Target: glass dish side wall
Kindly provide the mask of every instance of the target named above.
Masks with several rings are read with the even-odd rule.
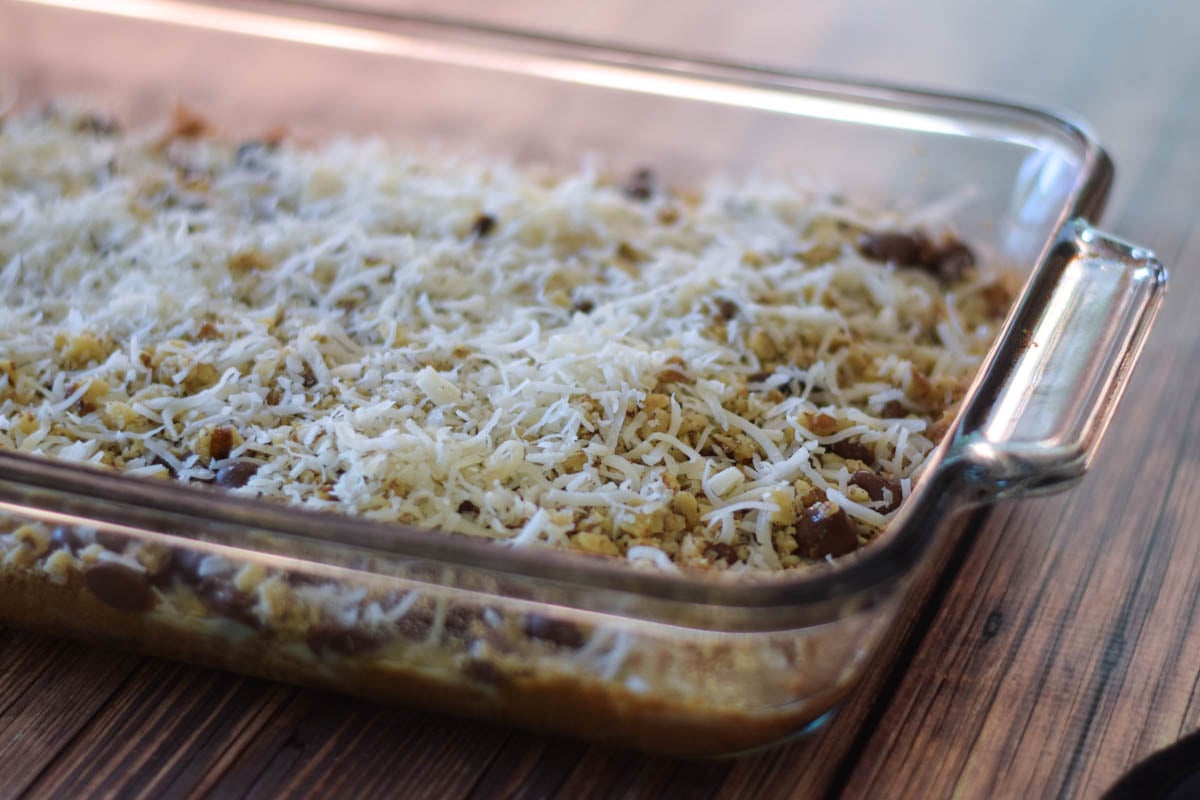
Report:
[[[808,175],[814,184],[870,204],[923,210],[916,219],[937,223],[951,214],[962,236],[1016,265],[1032,266],[1074,202],[1090,169],[1088,145],[1055,119],[1012,107],[826,82],[716,65],[690,65],[667,57],[579,47],[531,37],[519,38],[377,15],[333,11],[282,2],[224,4],[143,2],[129,14],[159,13],[168,22],[133,19],[0,0],[0,70],[18,89],[18,102],[33,105],[55,95],[82,98],[133,122],[162,119],[175,103],[184,103],[234,136],[257,136],[283,127],[300,140],[334,134],[381,135],[571,168],[590,155],[616,174],[649,165],[680,187],[694,187],[711,175]],[[307,16],[282,24],[270,12]],[[93,4],[119,14],[126,2]],[[88,48],[60,47],[84,38]]]
[[[424,21],[317,9],[311,4],[268,2],[230,4],[72,0],[68,5],[102,8],[105,14],[57,8],[58,0],[0,0],[0,73],[19,106],[34,107],[52,97],[79,97],[134,123],[163,119],[177,101],[190,103],[232,136],[255,136],[287,124],[296,140],[339,133],[376,134],[417,142],[435,141],[461,151],[483,150],[554,167],[573,169],[590,152],[616,173],[635,165],[653,164],[684,191],[711,177],[746,173],[804,175],[831,191],[852,192],[860,201],[914,211],[915,223],[948,221],[979,250],[1018,269],[1032,270],[1068,217],[1098,213],[1111,171],[1101,150],[1079,129],[1046,114],[983,101],[821,80]],[[897,523],[888,538],[913,538]],[[274,18],[263,11],[310,16]],[[131,19],[120,15],[158,15],[158,19]],[[85,39],[88,49],[62,46]],[[512,562],[510,550],[494,557]]]
[[[85,511],[89,502],[76,498],[74,516],[35,510],[5,490],[0,614],[6,621],[242,671],[670,752],[709,754],[762,745],[796,730],[831,706],[847,690],[893,613],[906,580],[882,569],[877,585],[842,588],[836,611],[795,608],[671,610],[675,624],[646,621],[651,599],[631,579],[629,592],[605,595],[520,578],[497,582],[485,571],[429,562],[407,566],[366,552],[364,565],[334,566],[280,533],[271,546],[234,548],[205,533],[203,519],[190,527],[125,525]],[[930,224],[951,216],[961,233],[998,258],[1032,267],[1093,177],[1087,147],[1042,118],[996,107],[847,87],[769,88],[788,79],[734,69],[693,70],[659,58],[649,71],[596,63],[603,53],[542,42],[507,51],[485,34],[341,14],[317,15],[323,23],[368,23],[377,30],[403,29],[390,50],[298,43],[268,18],[193,4],[147,3],[197,13],[193,21],[220,27],[232,19],[258,35],[118,18],[0,0],[0,74],[26,107],[71,94],[134,122],[160,118],[181,100],[235,136],[257,136],[285,122],[298,139],[335,133],[370,133],[516,156],[526,161],[573,168],[589,152],[615,173],[648,163],[678,186],[694,186],[712,174],[803,173],[866,202],[924,210]],[[946,538],[948,518],[920,536],[920,543]],[[232,575],[235,592],[218,592],[205,578]],[[674,730],[705,731],[690,751]],[[744,633],[728,632],[734,612],[739,620],[759,619]],[[85,34],[89,49],[62,48]],[[279,10],[287,4],[261,3],[251,8]],[[798,622],[808,611],[826,622]],[[929,205],[952,198],[954,209]]]
[[[702,756],[732,753],[764,745],[798,731],[833,705],[849,690],[894,612],[894,600],[851,613],[831,624],[793,630],[738,634],[639,622],[618,616],[590,613],[542,602],[535,586],[513,582],[458,588],[434,567],[420,565],[401,577],[346,569],[185,540],[167,534],[31,511],[0,513],[0,621],[31,629],[370,698],[467,715],[675,755]]]

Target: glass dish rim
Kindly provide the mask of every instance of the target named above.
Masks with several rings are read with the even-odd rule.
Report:
[[[1014,325],[1019,308],[1031,302],[1031,276],[972,383],[948,433],[928,462],[926,476],[892,521],[883,539],[824,569],[755,574],[755,580],[718,580],[701,573],[671,573],[634,570],[626,563],[544,548],[509,548],[484,540],[226,495],[216,504],[212,493],[179,484],[107,472],[76,464],[0,450],[0,508],[26,514],[56,509],[21,505],[20,497],[33,489],[98,510],[112,508],[111,514],[75,515],[81,525],[90,519],[125,525],[119,511],[137,511],[162,520],[183,517],[194,523],[238,527],[275,536],[282,545],[304,539],[367,549],[383,559],[426,560],[448,566],[657,599],[731,608],[791,607],[846,599],[863,592],[888,586],[905,575],[922,555],[945,514],[961,504],[953,460],[946,459],[967,417],[978,416],[979,388],[999,368],[1019,337]],[[509,53],[547,54],[582,64],[661,75],[667,74],[733,86],[757,86],[776,92],[835,99],[864,109],[911,108],[951,118],[974,114],[1041,127],[1069,145],[1080,160],[1071,189],[1058,211],[1058,219],[1029,275],[1034,276],[1044,267],[1057,233],[1072,218],[1097,221],[1114,175],[1111,160],[1086,125],[1059,114],[1009,102],[870,81],[845,80],[801,72],[601,43],[590,40],[463,21],[437,15],[333,5],[317,0],[256,0],[235,6],[266,15],[290,11],[326,15],[360,25],[371,22],[408,28],[403,35],[423,39],[433,48],[426,57],[435,62],[438,43],[483,40],[486,47]],[[132,17],[77,0],[2,0],[11,3]],[[233,4],[220,0],[155,0],[130,5],[231,9]],[[950,491],[950,502],[939,502],[940,487]],[[268,552],[288,556],[285,547]]]

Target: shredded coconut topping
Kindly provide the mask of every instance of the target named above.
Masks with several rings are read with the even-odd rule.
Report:
[[[916,476],[1006,311],[1010,294],[997,272],[976,264],[950,277],[928,267],[961,245],[919,238],[925,269],[862,244],[861,237],[904,228],[896,215],[863,211],[789,181],[715,182],[694,193],[626,191],[593,165],[550,178],[505,162],[442,156],[372,141],[336,141],[312,150],[265,142],[229,142],[191,130],[121,134],[85,115],[53,111],[5,121],[0,140],[0,447],[190,482],[213,482],[237,493],[493,539],[514,546],[551,545],[624,558],[644,568],[776,569],[841,555],[878,536]]]

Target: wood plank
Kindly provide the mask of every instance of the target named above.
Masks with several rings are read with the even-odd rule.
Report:
[[[472,800],[492,800],[496,798],[510,798],[514,800],[532,800],[557,794],[571,770],[586,754],[588,746],[577,741],[518,733],[513,735],[482,774],[469,795]]]
[[[735,761],[686,765],[412,712],[383,710],[325,695],[0,631],[0,796],[110,794],[241,796],[379,793],[410,797],[680,796],[736,798],[791,796],[1095,796],[1133,761],[1200,724],[1200,637],[1193,624],[1200,587],[1200,417],[1193,407],[1200,385],[1200,339],[1193,309],[1200,303],[1200,232],[1192,229],[1198,211],[1200,108],[1194,98],[1200,59],[1193,42],[1200,6],[1179,1],[1156,5],[1154,13],[1131,13],[1116,3],[935,4],[931,0],[891,7],[861,0],[813,4],[801,10],[761,0],[736,4],[618,0],[571,9],[550,0],[508,0],[483,7],[468,0],[396,4],[730,58],[997,94],[1075,110],[1094,124],[1114,154],[1120,173],[1107,225],[1154,248],[1177,266],[1170,302],[1096,468],[1084,483],[1062,498],[1007,504],[923,591],[932,598],[925,612],[910,611],[862,688],[823,732],[799,743]]]
[[[227,749],[254,726],[263,709],[270,709],[295,692],[289,688],[147,658],[126,686],[55,758],[28,789],[31,797],[68,797],[132,796],[181,797],[203,782]]]
[[[320,692],[300,691],[265,725],[232,762],[227,772],[208,789],[213,796],[278,797],[340,796],[390,796],[412,798],[461,797],[469,793],[491,761],[499,755],[512,732],[507,729],[418,712],[375,707],[370,704]]]
[[[28,788],[62,749],[68,746],[90,719],[114,697],[120,694],[141,660],[138,656],[97,650],[51,638],[0,628],[0,763],[3,767],[3,779],[0,783],[0,798],[17,797]]]

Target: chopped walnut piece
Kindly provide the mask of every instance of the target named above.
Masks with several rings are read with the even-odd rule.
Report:
[[[185,392],[190,395],[195,394],[216,384],[220,378],[220,374],[211,364],[201,363],[194,366],[188,371],[181,384]]]
[[[250,272],[267,270],[272,267],[272,263],[268,256],[256,249],[250,249],[237,252],[227,261],[227,267],[231,274],[242,275]]]
[[[199,138],[210,134],[212,130],[210,123],[203,117],[182,104],[177,104],[172,111],[168,139],[175,138],[183,138],[188,139]]]
[[[200,458],[201,462],[206,464],[215,460],[223,460],[229,457],[232,450],[241,445],[245,440],[235,428],[223,425],[206,427],[197,435],[192,444],[192,449]]]
[[[808,429],[818,436],[829,436],[837,432],[840,428],[840,424],[837,418],[823,412],[815,414],[809,414],[807,425]]]
[[[589,553],[615,556],[619,556],[620,552],[614,542],[606,535],[594,532],[585,531],[577,534],[571,538],[572,546],[576,549]]]
[[[78,369],[86,366],[90,363],[101,362],[111,351],[111,346],[93,334],[85,332],[75,335],[58,335],[55,342],[60,352],[63,364],[69,368]]]

